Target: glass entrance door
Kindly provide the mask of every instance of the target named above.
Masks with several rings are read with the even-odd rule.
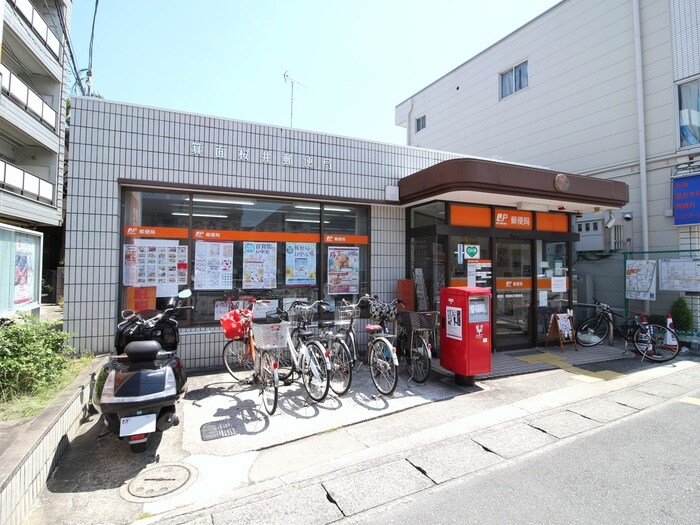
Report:
[[[533,295],[532,250],[532,241],[516,240],[510,240],[496,240],[493,262],[493,275],[496,281],[496,295],[494,309],[495,335],[496,348],[500,350],[515,347],[526,347],[534,344],[532,325]]]

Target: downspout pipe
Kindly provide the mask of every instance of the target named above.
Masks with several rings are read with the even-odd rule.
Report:
[[[636,92],[637,102],[637,123],[640,187],[641,210],[642,228],[642,249],[645,253],[649,251],[649,232],[648,199],[647,164],[645,122],[644,83],[641,34],[640,4],[639,0],[632,0],[633,8],[634,37],[635,51]]]

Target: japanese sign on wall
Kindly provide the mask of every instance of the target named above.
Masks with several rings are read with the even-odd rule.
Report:
[[[194,288],[198,290],[210,290],[231,289],[233,281],[233,264],[234,242],[212,242],[198,241],[195,245],[194,278]]]
[[[187,285],[188,255],[188,247],[179,245],[176,241],[166,241],[148,240],[147,242],[134,244],[124,245],[123,282],[124,286],[157,286],[157,297],[171,296],[176,294],[178,286]]]
[[[359,293],[359,247],[328,247],[328,285],[329,295],[340,294],[354,294]]]
[[[277,285],[276,279],[277,267],[277,243],[271,242],[243,242],[243,278],[242,289],[274,289]]]
[[[673,202],[674,224],[679,225],[700,224],[700,174],[696,174],[691,176],[679,178],[673,180]]]
[[[286,243],[286,262],[285,279],[286,285],[292,286],[305,285],[314,285],[316,282],[316,243]]]

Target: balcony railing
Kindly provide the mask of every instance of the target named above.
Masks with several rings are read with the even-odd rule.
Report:
[[[61,47],[60,42],[38,12],[34,8],[29,0],[7,0],[7,3],[14,7],[21,16],[34,31],[39,38],[54,56],[58,60],[60,60],[60,51]]]
[[[54,194],[54,185],[6,161],[0,160],[0,187],[28,198],[48,204],[53,204]]]
[[[56,119],[57,113],[33,91],[17,76],[8,69],[4,64],[0,64],[0,72],[2,91],[24,108],[36,116],[46,125],[56,132],[57,126]]]

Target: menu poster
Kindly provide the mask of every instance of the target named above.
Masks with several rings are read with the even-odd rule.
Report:
[[[316,243],[286,243],[286,264],[285,279],[286,285],[293,286],[312,285],[316,284]]]
[[[271,242],[267,243],[263,242],[243,242],[243,276],[242,289],[273,289],[277,287],[276,277],[277,271],[277,243]]]
[[[157,286],[157,297],[171,297],[177,294],[178,286],[187,285],[188,269],[188,247],[179,245],[177,241],[147,239],[143,240],[137,239],[136,244],[123,246],[123,285],[135,287]]]
[[[359,247],[328,247],[328,265],[329,295],[346,294],[355,294],[359,293]]]
[[[231,242],[216,242],[198,241],[195,245],[194,278],[194,287],[198,290],[215,290],[228,289],[232,288],[233,280],[233,264],[234,244]]]

